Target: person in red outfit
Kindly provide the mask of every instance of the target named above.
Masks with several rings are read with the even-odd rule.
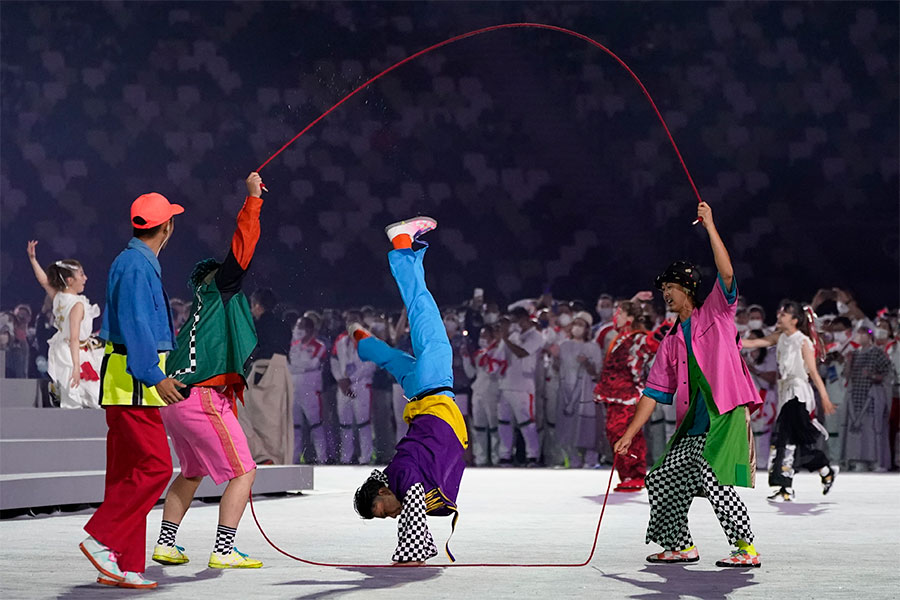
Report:
[[[613,318],[616,335],[607,352],[599,381],[595,389],[596,401],[607,404],[606,432],[611,446],[621,437],[635,413],[636,402],[640,398],[645,376],[645,367],[658,349],[659,342],[640,325],[641,307],[637,302],[629,300],[619,302]],[[616,466],[621,481],[614,491],[634,492],[643,489],[647,470],[646,459],[646,444],[642,431],[634,437],[629,453],[617,457]]]
[[[166,245],[174,230],[174,216],[183,212],[183,208],[157,193],[143,194],[132,203],[131,213],[134,236],[112,264],[109,272],[103,323],[99,337],[107,341],[101,369],[100,404],[105,409],[108,428],[106,454],[107,465],[103,503],[84,528],[89,535],[80,545],[80,549],[100,573],[98,583],[141,589],[156,588],[157,583],[144,577],[146,546],[146,517],[165,489],[172,475],[172,460],[159,408],[183,400],[179,389],[185,386],[164,374],[166,353],[175,348],[175,335],[167,296],[163,289],[158,254]]]

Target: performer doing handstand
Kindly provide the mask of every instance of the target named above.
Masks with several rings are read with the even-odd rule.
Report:
[[[426,217],[417,217],[389,225],[385,230],[394,247],[388,255],[390,266],[408,313],[414,356],[389,346],[355,323],[349,327],[350,333],[358,343],[360,359],[371,361],[390,372],[401,385],[408,400],[404,413],[409,430],[397,445],[395,455],[383,472],[375,469],[366,482],[356,491],[354,502],[357,513],[364,519],[398,517],[398,545],[391,559],[396,564],[418,566],[438,554],[426,522],[426,515],[439,516],[454,515],[453,527],[457,516],[456,500],[464,467],[464,453],[468,443],[465,422],[454,400],[452,368],[452,351],[440,312],[425,283],[423,261],[427,245],[417,250],[411,249],[412,241],[436,227],[436,220]],[[446,549],[451,561],[455,560],[450,552],[448,543]]]

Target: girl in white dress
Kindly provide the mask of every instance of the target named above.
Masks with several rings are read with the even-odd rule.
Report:
[[[743,348],[759,348],[775,345],[778,371],[778,405],[769,458],[769,484],[777,489],[768,499],[775,502],[790,502],[794,496],[792,482],[796,466],[819,472],[822,482],[824,495],[831,489],[836,471],[830,466],[828,457],[817,445],[820,438],[827,439],[828,435],[825,429],[815,418],[816,401],[810,381],[814,383],[820,395],[823,410],[827,415],[836,412],[817,369],[816,352],[811,336],[815,335],[811,327],[811,318],[797,302],[784,302],[777,314],[776,331],[761,339],[743,340]]]
[[[72,259],[56,261],[44,270],[37,261],[35,249],[38,241],[30,241],[26,250],[36,278],[53,301],[53,322],[57,331],[49,341],[48,362],[48,374],[53,382],[62,408],[99,408],[100,381],[99,374],[103,353],[102,347],[96,339],[92,338],[93,320],[100,315],[100,308],[82,295],[87,278],[80,263]]]

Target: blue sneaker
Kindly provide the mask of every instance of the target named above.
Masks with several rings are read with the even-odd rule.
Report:
[[[125,576],[118,565],[115,552],[101,543],[91,536],[88,536],[79,546],[80,549],[98,571],[103,575],[118,582],[125,580]]]

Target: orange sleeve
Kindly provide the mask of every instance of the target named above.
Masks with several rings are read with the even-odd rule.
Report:
[[[260,223],[259,218],[263,201],[260,197],[248,196],[237,217],[237,226],[232,239],[231,249],[234,256],[243,270],[247,269],[255,251],[256,246],[260,236]]]

